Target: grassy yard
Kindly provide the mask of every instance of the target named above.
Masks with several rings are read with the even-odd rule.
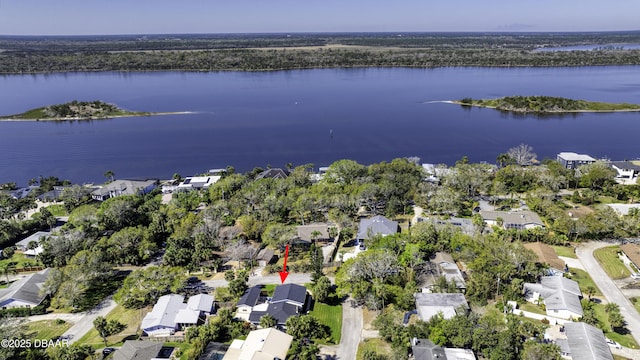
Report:
[[[591,286],[596,289],[594,296],[598,297],[602,297],[603,295],[599,289],[593,281],[587,272],[583,270],[572,268],[570,268],[570,272],[572,275],[571,279],[579,283],[580,288],[583,293],[586,293],[585,289]]]
[[[633,297],[629,299],[632,303],[637,311],[640,313],[640,297]]]
[[[45,320],[43,321],[31,322],[24,325],[24,331],[25,335],[29,338],[36,339],[53,339],[60,336],[70,328],[71,328],[72,324],[64,321],[59,322],[55,320]]]
[[[342,305],[330,305],[317,302],[314,305],[314,309],[309,313],[313,316],[321,323],[329,327],[331,332],[331,342],[335,344],[339,344],[341,337],[342,315]]]
[[[111,346],[115,345],[119,346],[126,340],[137,338],[137,330],[144,316],[150,309],[127,309],[118,304],[114,310],[112,310],[106,317],[108,321],[114,319],[127,325],[126,329],[120,333],[108,338],[108,344]],[[96,348],[100,348],[104,347],[104,343],[102,339],[93,327],[90,331],[76,342],[80,345],[90,345]]]
[[[191,352],[193,348],[193,345],[189,343],[185,342],[165,342],[164,346],[177,348],[179,352],[179,359],[182,360],[188,360]]]
[[[267,284],[262,286],[262,291],[265,291],[267,294],[267,296],[272,297],[274,293],[276,286],[275,284]]]
[[[578,259],[575,253],[575,248],[571,246],[562,246],[552,245],[551,247],[555,250],[558,256],[566,257],[570,258],[574,258]]]
[[[635,349],[639,349],[639,346],[630,333],[624,334],[619,334],[615,332],[611,331],[611,327],[608,321],[608,316],[604,309],[606,305],[599,303],[601,304],[595,304],[595,311],[597,319],[601,322],[604,333],[606,337],[617,342],[624,347]]]
[[[35,266],[42,266],[42,263],[33,258],[29,258],[22,253],[15,252],[12,257],[8,259],[4,259],[0,260],[0,267],[11,264],[13,265],[15,269],[21,269],[26,267]]]
[[[544,312],[541,307],[535,304],[527,302],[518,305],[518,307],[521,310],[530,312],[543,315],[547,315],[546,314],[545,310]]]
[[[618,257],[617,253],[621,250],[619,246],[610,246],[604,248],[598,249],[594,252],[594,256],[605,271],[611,279],[620,279],[628,277],[631,275],[630,271]]]
[[[51,205],[46,207],[46,209],[50,211],[54,216],[68,216],[68,214],[65,208],[64,209],[64,205],[58,204],[54,204],[56,205]]]
[[[359,344],[356,359],[359,360],[363,360],[365,352],[371,352],[389,357],[391,357],[393,354],[390,344],[381,339],[367,339]]]

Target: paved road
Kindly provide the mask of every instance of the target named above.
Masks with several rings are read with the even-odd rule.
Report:
[[[576,254],[584,266],[588,271],[595,283],[604,295],[608,302],[615,303],[620,306],[620,311],[627,323],[627,328],[636,341],[640,343],[640,315],[635,309],[629,300],[624,296],[622,292],[608,276],[593,256],[593,250],[612,245],[610,243],[602,242],[590,242],[579,246],[576,250]]]
[[[72,343],[78,340],[93,328],[93,320],[99,316],[105,316],[116,307],[116,302],[110,297],[104,300],[94,308],[81,314],[84,315],[67,331],[62,335],[71,337],[69,343]]]
[[[281,284],[281,280],[279,274],[273,274],[275,275],[261,276],[250,276],[248,283],[248,286],[251,287],[256,285],[277,284]],[[311,275],[309,274],[290,273],[286,279],[285,284],[290,283],[302,285],[306,284],[311,282]],[[215,288],[220,287],[224,287],[228,286],[228,282],[223,279],[219,280],[204,280],[205,285]]]

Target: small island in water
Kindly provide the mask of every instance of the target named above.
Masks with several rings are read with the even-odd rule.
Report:
[[[636,104],[596,102],[592,101],[568,99],[568,98],[544,96],[514,96],[494,99],[477,99],[467,98],[451,102],[464,106],[471,106],[496,109],[499,110],[520,113],[569,113],[592,112],[611,112],[640,111],[640,105]]]
[[[183,114],[188,112],[164,112],[160,113],[146,112],[135,112],[122,109],[115,105],[100,101],[91,101],[91,102],[75,100],[67,103],[32,109],[20,114],[0,116],[0,119],[7,120],[31,120],[36,121],[45,120],[58,121],[81,120],[106,119],[121,117],[150,116],[156,115]]]

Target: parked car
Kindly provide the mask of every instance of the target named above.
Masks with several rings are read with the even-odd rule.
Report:
[[[622,349],[622,346],[616,342],[612,340],[608,339],[606,339],[607,344],[611,347],[612,347],[616,349]]]
[[[634,279],[640,279],[640,274],[638,273],[632,273],[631,277]]]

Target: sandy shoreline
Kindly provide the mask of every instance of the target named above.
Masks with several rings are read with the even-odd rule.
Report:
[[[146,117],[168,115],[179,115],[194,114],[198,112],[186,111],[181,112],[156,112],[133,114],[120,115],[101,117],[85,117],[63,118],[30,119],[10,118],[0,118],[0,122],[32,122],[55,121],[61,122],[66,121],[77,121],[100,120],[105,120],[118,118],[137,117]]]

